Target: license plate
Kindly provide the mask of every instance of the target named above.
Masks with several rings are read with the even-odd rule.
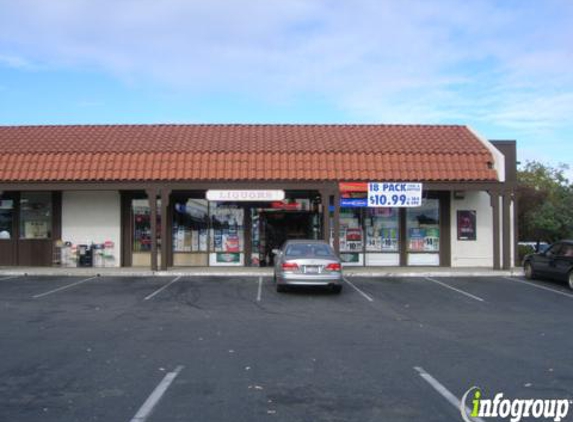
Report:
[[[319,267],[317,266],[306,266],[305,268],[305,272],[308,273],[318,273],[319,271]]]

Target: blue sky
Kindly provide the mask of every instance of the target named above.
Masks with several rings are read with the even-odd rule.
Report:
[[[517,139],[519,160],[536,159],[553,165],[573,162],[573,1],[567,0],[205,0],[0,0],[0,124],[201,123],[399,123],[468,124],[488,139]]]

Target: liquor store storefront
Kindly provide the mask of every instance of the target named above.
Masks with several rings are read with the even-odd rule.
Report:
[[[272,250],[280,247],[286,239],[321,239],[330,242],[345,266],[388,267],[429,266],[509,268],[513,263],[517,235],[515,217],[516,141],[487,141],[466,125],[214,125],[140,125],[0,126],[0,260],[0,266],[78,266],[139,267],[160,270],[187,267],[265,267],[274,265]]]
[[[172,192],[166,204],[157,199],[154,211],[150,205],[150,201],[142,195],[134,195],[125,202],[130,223],[124,231],[124,244],[132,247],[126,251],[124,266],[151,266],[154,247],[158,268],[164,258],[167,267],[210,266],[245,266],[258,267],[273,266],[272,250],[278,248],[288,239],[325,239],[338,251],[344,266],[451,266],[449,246],[450,238],[450,191],[424,191],[422,183],[409,183],[416,186],[416,204],[400,204],[400,195],[388,194],[389,201],[396,197],[396,206],[368,206],[368,182],[334,183],[335,192],[327,191],[324,186],[306,190],[260,189],[223,189],[189,192]],[[163,242],[161,234],[164,230],[168,235]],[[384,185],[405,185],[405,183],[384,183]],[[155,211],[155,228],[151,217]],[[155,231],[155,247],[151,234]]]
[[[157,201],[157,211],[155,228],[159,265],[161,265],[161,249],[165,247],[167,254],[167,265],[175,267],[198,266],[271,266],[273,262],[272,250],[278,248],[288,239],[323,239],[323,213],[320,194],[316,191],[253,189],[211,190],[199,192],[173,192],[167,207],[167,233],[171,234],[164,243],[161,238],[162,214],[161,200]],[[133,247],[127,254],[131,259],[130,266],[150,266],[153,247],[151,217],[152,211],[147,199],[141,196],[132,198],[128,201],[130,218],[129,229],[124,231],[125,243]]]

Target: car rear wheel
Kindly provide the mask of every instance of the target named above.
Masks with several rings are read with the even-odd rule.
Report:
[[[287,291],[287,286],[279,284],[277,284],[276,287],[276,291],[280,293],[283,293]]]
[[[573,271],[572,269],[569,273],[568,278],[568,282],[569,288],[573,290]]]
[[[331,288],[332,293],[336,294],[340,294],[342,290],[342,286],[340,285],[333,285]]]
[[[524,269],[525,277],[530,280],[535,278],[535,275],[532,264],[530,262],[526,262],[524,265]]]

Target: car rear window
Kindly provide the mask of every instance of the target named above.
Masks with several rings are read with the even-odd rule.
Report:
[[[334,256],[329,246],[321,244],[295,244],[291,245],[288,245],[284,254],[289,257],[326,257],[330,258]]]

